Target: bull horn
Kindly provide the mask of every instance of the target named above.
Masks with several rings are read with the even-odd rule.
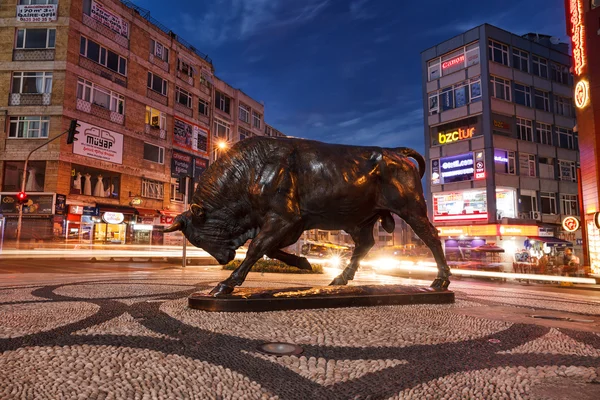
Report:
[[[175,232],[176,231],[182,230],[183,226],[183,223],[180,221],[176,221],[170,226],[163,230],[163,233]]]

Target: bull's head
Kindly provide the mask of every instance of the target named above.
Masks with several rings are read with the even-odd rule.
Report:
[[[181,230],[186,238],[195,246],[203,249],[216,259],[221,264],[226,264],[235,258],[235,250],[227,247],[225,242],[221,245],[216,244],[203,238],[203,234],[207,228],[205,226],[206,215],[202,207],[196,204],[192,204],[189,211],[184,212],[176,217],[173,224],[162,232],[167,233]]]

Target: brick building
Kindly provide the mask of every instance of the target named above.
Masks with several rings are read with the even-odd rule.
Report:
[[[64,136],[33,153],[28,166],[26,189],[30,199],[23,209],[22,240],[58,238],[96,244],[173,244],[181,242],[181,234],[163,235],[160,227],[169,224],[174,216],[183,210],[183,194],[179,193],[186,176],[194,183],[216,154],[215,145],[220,138],[229,145],[248,136],[265,134],[264,105],[215,77],[211,59],[151,17],[149,12],[127,1],[105,0],[49,0],[44,4],[30,0],[7,0],[0,4],[0,95],[0,217],[7,241],[16,236],[18,210],[15,195],[20,189],[25,160],[30,150],[65,131],[73,118],[81,124],[77,141],[69,146]]]

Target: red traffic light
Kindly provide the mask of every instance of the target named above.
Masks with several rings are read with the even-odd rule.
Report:
[[[27,193],[23,192],[19,192],[17,195],[17,199],[20,204],[21,202],[21,204],[26,202],[28,197]]]

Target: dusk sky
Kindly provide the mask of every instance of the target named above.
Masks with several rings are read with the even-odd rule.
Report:
[[[488,23],[518,34],[535,32],[553,35],[566,42],[563,0],[446,1],[354,0],[185,0],[166,2],[162,0],[139,0],[134,3],[149,10],[151,15],[212,58],[217,76],[259,101],[264,101],[266,121],[285,134],[336,143],[388,146],[407,146],[423,152],[423,119],[421,85],[420,52],[436,44],[481,24]]]

